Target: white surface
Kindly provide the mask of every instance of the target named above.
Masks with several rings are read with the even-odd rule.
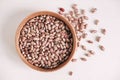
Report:
[[[120,35],[120,0],[0,0],[0,80],[50,80],[120,80],[120,38],[119,33]],[[18,55],[15,48],[15,32],[22,19],[26,16],[34,12],[42,10],[46,10],[57,11],[58,7],[63,7],[69,10],[72,3],[78,3],[80,8],[84,8],[88,10],[92,7],[96,7],[98,8],[98,12],[92,17],[100,19],[100,26],[105,27],[107,30],[107,35],[102,39],[104,40],[100,43],[105,45],[106,49],[104,53],[100,51],[95,56],[88,58],[87,62],[78,61],[75,63],[71,63],[71,62],[68,64],[63,68],[57,71],[48,73],[36,71],[30,68],[25,64],[23,62]],[[68,76],[68,71],[73,71],[73,76]],[[77,52],[74,57],[78,57],[79,59],[79,55],[83,52]]]

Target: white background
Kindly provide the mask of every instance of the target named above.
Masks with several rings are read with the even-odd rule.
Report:
[[[120,0],[0,0],[0,80],[120,80]],[[87,62],[83,62],[79,60],[75,63],[68,63],[66,66],[59,70],[54,72],[47,72],[49,73],[37,71],[30,68],[25,64],[23,62],[18,55],[15,48],[15,32],[18,26],[23,19],[30,14],[37,11],[44,10],[48,10],[56,12],[58,11],[58,7],[63,7],[67,9],[65,10],[69,10],[72,3],[77,3],[79,7],[80,8],[84,8],[88,10],[88,12],[91,7],[97,7],[98,9],[97,13],[94,15],[90,15],[88,16],[93,16],[93,18],[99,18],[100,20],[100,27],[103,27],[107,29],[107,34],[104,38],[103,36],[103,41],[101,42],[106,48],[105,52],[98,51],[95,56],[90,57]],[[83,53],[78,50],[74,57],[79,58],[79,56]],[[73,71],[73,75],[69,77],[68,73],[69,71]],[[95,49],[98,50],[97,46]]]

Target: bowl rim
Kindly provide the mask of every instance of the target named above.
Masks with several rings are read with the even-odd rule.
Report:
[[[15,38],[15,44],[17,52],[25,64],[26,64],[30,67],[35,70],[47,72],[55,71],[58,70],[63,67],[70,61],[73,56],[74,52],[75,53],[77,42],[76,35],[75,31],[73,27],[67,20],[68,19],[66,19],[62,16],[54,12],[48,11],[38,11],[40,12],[35,12],[30,15],[29,15],[25,18],[24,18],[18,27],[16,31]],[[39,16],[40,15],[48,15],[53,16],[63,21],[67,26],[67,28],[68,26],[72,34],[73,40],[73,47],[70,55],[68,59],[57,67],[55,68],[49,69],[45,69],[38,67],[35,66],[28,62],[27,60],[23,55],[20,50],[19,45],[19,40],[18,42],[19,38],[21,29],[22,29],[26,22],[32,18],[36,17],[34,16]]]

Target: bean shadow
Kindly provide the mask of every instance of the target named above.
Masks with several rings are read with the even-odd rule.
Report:
[[[26,10],[22,9],[24,10],[18,10],[20,11],[17,10],[12,12],[13,14],[6,15],[9,17],[6,19],[4,20],[7,20],[3,23],[2,32],[2,37],[1,35],[2,39],[2,42],[4,45],[7,51],[5,51],[7,52],[3,54],[10,60],[8,61],[10,61],[16,65],[16,66],[20,66],[20,68],[22,64],[23,66],[23,63],[18,54],[17,53],[15,46],[15,35],[17,28],[23,19],[28,15],[34,11]]]

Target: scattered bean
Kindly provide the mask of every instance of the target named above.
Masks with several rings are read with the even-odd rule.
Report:
[[[101,29],[101,33],[105,35],[106,33],[106,29]]]
[[[99,21],[97,18],[95,21],[94,19],[94,24],[97,25],[98,25]]]
[[[72,70],[71,72],[70,70],[68,74],[70,75],[68,76],[70,76],[74,75],[73,74]]]
[[[101,38],[100,36],[96,36],[95,40],[98,42],[100,42]]]
[[[77,61],[77,59],[73,59],[70,61],[75,62]]]
[[[104,46],[100,45],[99,46],[100,50],[103,51],[105,50]]]
[[[79,58],[83,61],[87,61],[87,59],[83,57]]]
[[[97,10],[97,8],[93,8],[89,11],[92,13],[95,13]]]
[[[88,43],[93,44],[93,41],[89,40],[87,40]]]
[[[86,50],[86,47],[83,45],[81,45],[82,50]]]

